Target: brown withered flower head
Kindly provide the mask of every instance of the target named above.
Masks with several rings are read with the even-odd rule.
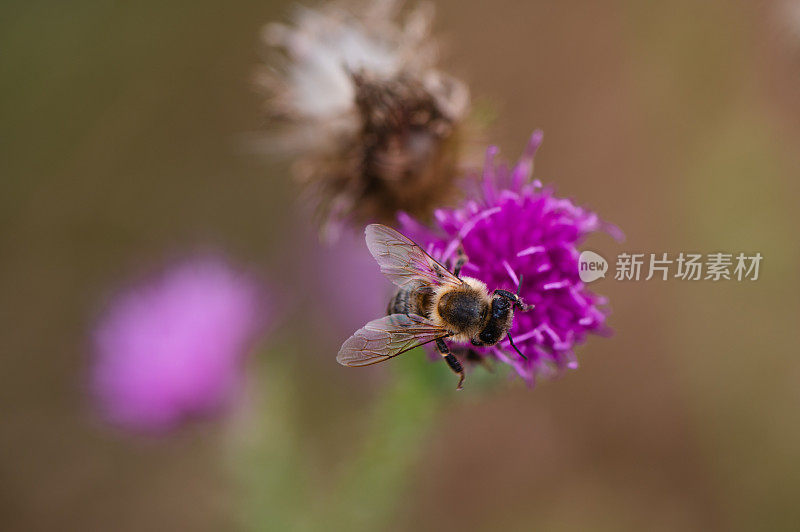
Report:
[[[269,68],[262,69],[257,82],[268,93],[267,111],[279,131],[271,140],[271,144],[295,157],[294,173],[304,186],[307,197],[314,206],[325,238],[335,238],[345,223],[357,225],[372,221],[393,222],[400,210],[426,220],[434,207],[450,199],[459,165],[465,118],[470,104],[466,85],[436,69],[437,47],[428,34],[433,11],[427,4],[403,11],[399,2],[380,0],[361,5],[328,4],[318,9],[296,8],[294,25],[271,24],[264,29],[264,39],[275,54]]]

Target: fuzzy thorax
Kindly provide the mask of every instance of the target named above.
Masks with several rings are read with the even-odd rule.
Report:
[[[451,286],[443,285],[437,288],[431,301],[431,307],[428,312],[431,320],[438,325],[442,326],[455,333],[450,339],[455,342],[466,343],[478,336],[488,320],[491,301],[485,283],[474,278],[462,276],[463,285],[457,288]]]

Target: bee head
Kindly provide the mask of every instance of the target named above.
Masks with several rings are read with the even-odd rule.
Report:
[[[509,332],[513,319],[513,312],[515,308],[521,311],[528,311],[534,306],[525,304],[519,296],[519,287],[517,293],[513,293],[509,291],[501,289],[495,289],[491,302],[491,314],[485,327],[478,337],[477,341],[473,340],[473,345],[494,345],[500,341],[504,335],[508,337],[510,344],[521,357],[527,359],[523,353],[517,348]]]
[[[513,319],[513,313],[515,308],[524,311],[530,308],[522,302],[518,295],[505,290],[498,289],[494,291],[491,302],[488,319],[482,331],[478,336],[477,341],[472,342],[475,345],[494,345],[500,341],[507,333],[511,327]]]

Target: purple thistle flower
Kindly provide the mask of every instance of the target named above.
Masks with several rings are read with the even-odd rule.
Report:
[[[118,295],[97,323],[92,336],[94,358],[91,370],[91,385],[99,406],[106,419],[124,428],[153,432],[161,432],[175,427],[186,419],[216,413],[229,404],[242,377],[243,359],[266,322],[266,305],[261,288],[254,279],[233,269],[220,257],[202,256],[180,262],[151,279],[133,286]]]
[[[406,214],[401,214],[399,220],[403,232],[445,265],[454,256],[460,243],[468,258],[462,273],[486,282],[489,290],[499,288],[516,291],[521,280],[520,294],[525,303],[536,305],[529,312],[516,312],[511,333],[515,343],[528,360],[522,359],[511,347],[507,338],[495,347],[469,347],[466,354],[482,359],[492,357],[510,365],[531,386],[538,374],[546,375],[565,368],[577,368],[574,346],[584,342],[588,333],[607,334],[611,332],[606,326],[606,299],[591,292],[580,280],[578,273],[578,246],[589,233],[603,230],[620,240],[623,236],[617,227],[601,221],[595,213],[577,206],[571,200],[555,197],[551,188],[544,188],[538,180],[531,181],[534,155],[542,140],[542,131],[535,131],[523,156],[513,168],[495,162],[496,146],[488,149],[482,178],[473,194],[457,208],[435,211],[436,229],[425,227]]]

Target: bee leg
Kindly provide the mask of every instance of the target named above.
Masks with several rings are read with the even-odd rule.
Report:
[[[454,276],[458,277],[463,266],[468,260],[463,248],[460,244],[456,251],[457,255],[456,261],[453,270]]]
[[[465,377],[463,367],[459,361],[450,351],[443,339],[436,339],[436,347],[452,371],[459,375],[459,382],[458,380],[457,390],[461,390],[463,381]]]

